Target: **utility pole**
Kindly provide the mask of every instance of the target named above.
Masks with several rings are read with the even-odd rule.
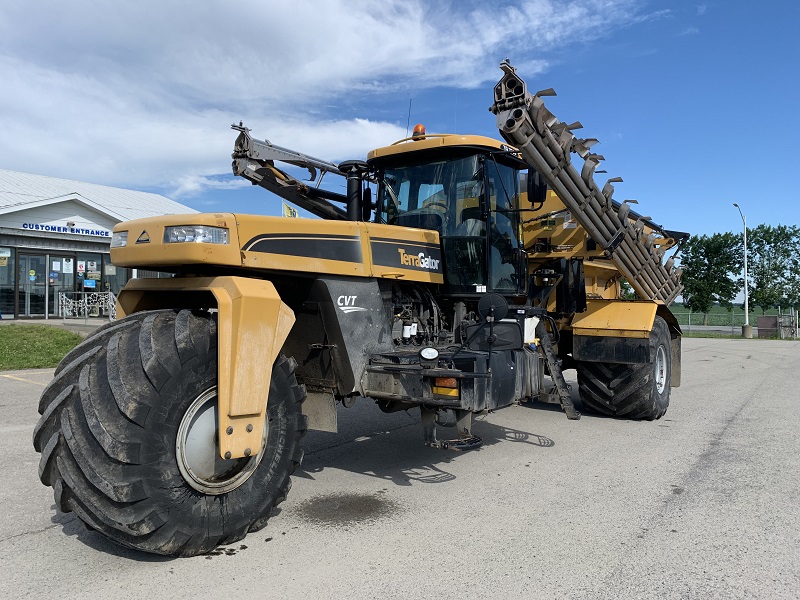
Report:
[[[744,299],[745,321],[742,330],[742,334],[744,338],[752,338],[752,329],[749,322],[748,288],[747,248],[747,234],[746,217],[744,216],[740,207],[737,203],[732,203],[739,211],[743,223],[744,269]]]

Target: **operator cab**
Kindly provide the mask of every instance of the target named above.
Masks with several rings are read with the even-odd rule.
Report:
[[[392,225],[435,230],[439,232],[444,256],[445,294],[458,297],[481,296],[491,291],[505,296],[524,296],[526,292],[526,254],[522,246],[520,209],[530,209],[525,196],[533,199],[542,197],[547,188],[531,190],[528,186],[528,165],[519,159],[512,149],[488,138],[476,138],[491,143],[490,147],[441,144],[418,149],[417,142],[402,145],[403,149],[378,158],[370,155],[370,166],[376,171],[378,183],[376,221]],[[434,136],[446,142],[464,140],[466,136]]]

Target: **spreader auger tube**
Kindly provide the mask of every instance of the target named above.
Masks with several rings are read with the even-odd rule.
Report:
[[[529,94],[525,83],[510,64],[504,61],[501,66],[505,74],[495,88],[495,100],[490,109],[497,117],[498,129],[503,137],[521,151],[526,161],[538,170],[594,241],[603,248],[640,297],[669,305],[681,291],[679,268],[675,268],[671,258],[662,266],[661,257],[654,245],[654,237],[644,232],[645,223],[641,219],[631,224],[628,218],[629,205],[624,203],[615,208],[611,200],[614,189],[612,183],[622,181],[613,177],[601,189],[594,181],[593,172],[603,157],[590,151],[597,139],[577,139],[569,128],[579,128],[580,124],[568,125],[558,120],[544,105],[543,96],[556,95],[552,89],[541,91],[534,95]],[[580,174],[572,164],[570,155],[574,152],[585,160]]]

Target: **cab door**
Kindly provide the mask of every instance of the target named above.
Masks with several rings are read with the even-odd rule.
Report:
[[[521,249],[522,238],[520,229],[519,196],[519,170],[510,166],[499,163],[492,157],[488,157],[485,162],[486,184],[486,200],[488,207],[489,224],[488,259],[489,275],[488,290],[503,295],[520,295],[525,293],[525,254]]]

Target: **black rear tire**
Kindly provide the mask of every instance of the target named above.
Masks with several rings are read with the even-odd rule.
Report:
[[[580,361],[576,364],[580,396],[584,407],[601,414],[622,418],[652,420],[658,419],[665,414],[669,405],[671,386],[671,341],[669,329],[664,319],[656,316],[649,338],[651,362],[643,364],[604,363]]]
[[[213,419],[217,378],[216,323],[210,314],[187,311],[160,310],[137,313],[99,331],[66,356],[40,400],[41,417],[34,432],[34,446],[40,454],[40,480],[53,488],[58,510],[76,513],[88,527],[125,546],[157,554],[188,556],[206,553],[220,545],[234,542],[265,525],[272,508],[284,500],[290,487],[290,475],[303,459],[300,441],[306,430],[306,420],[300,409],[306,393],[294,376],[294,361],[281,355],[274,364],[268,397],[266,445],[256,457],[229,462],[230,485],[222,491],[205,492],[182,475],[175,441],[187,410],[205,401]]]

